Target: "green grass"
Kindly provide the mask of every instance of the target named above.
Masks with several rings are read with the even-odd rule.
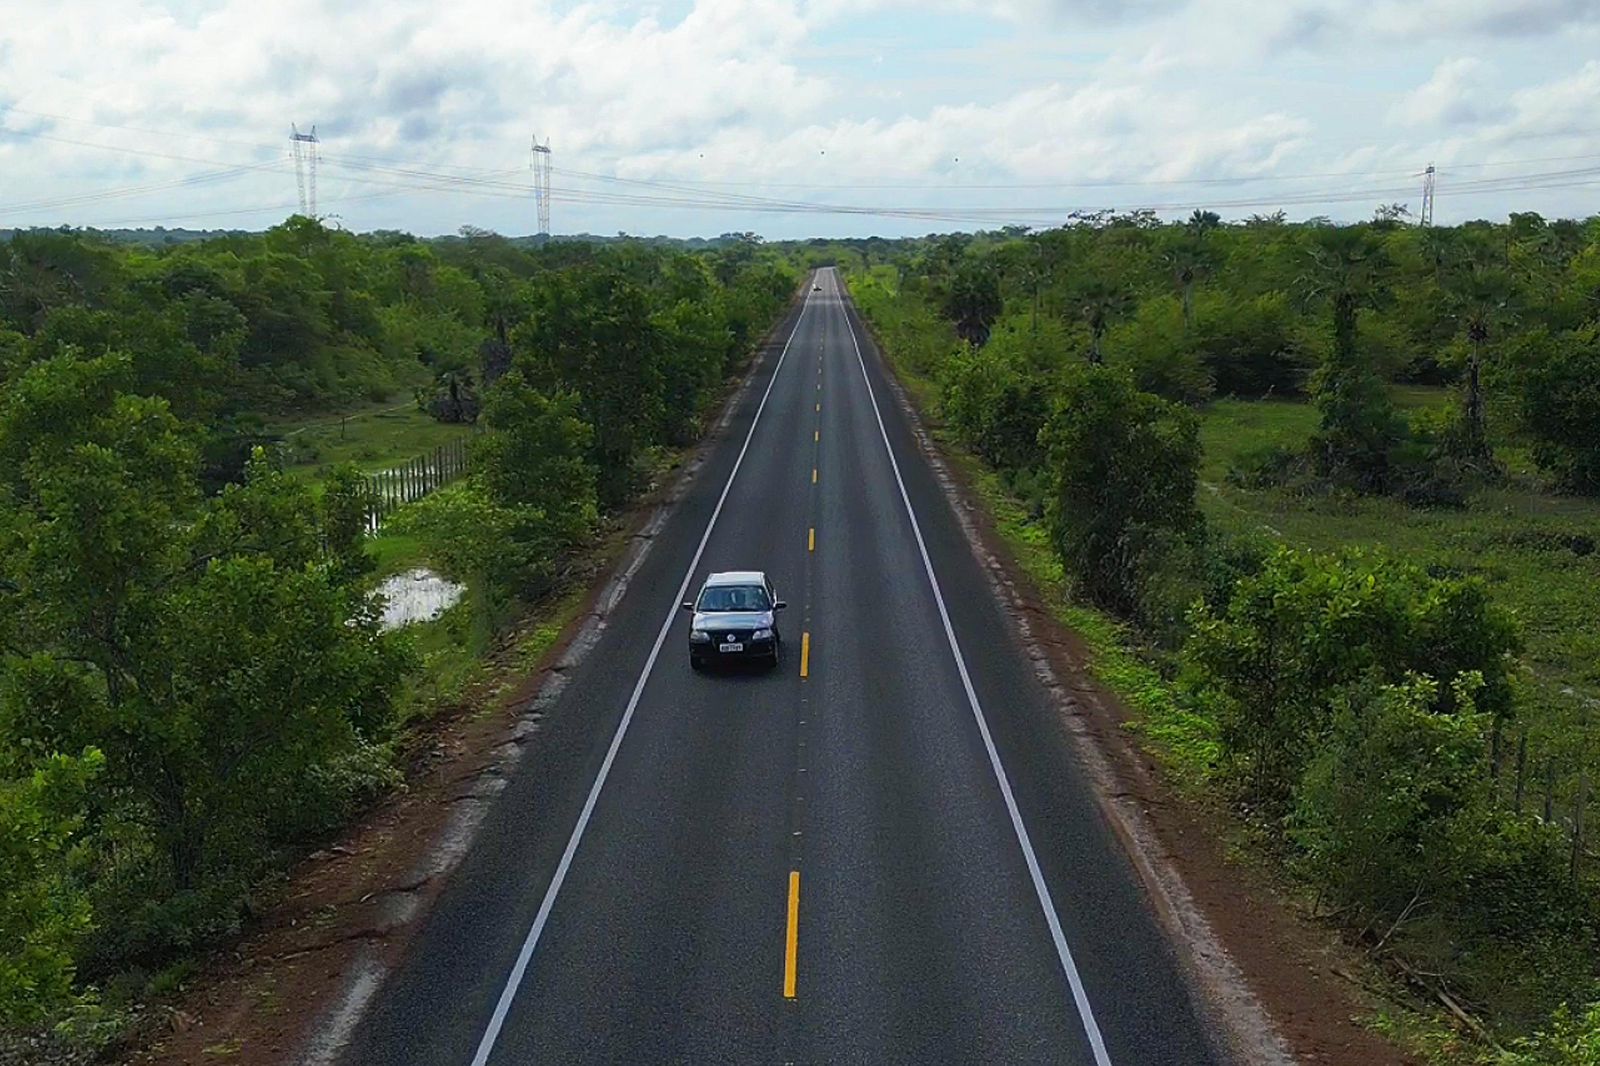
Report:
[[[375,562],[374,580],[380,579],[402,571],[427,564],[429,560],[420,537],[398,534],[385,529],[376,536],[369,538],[367,546]]]
[[[277,423],[267,427],[267,432],[284,437],[283,452],[286,469],[302,472],[315,482],[325,478],[332,468],[344,462],[352,462],[365,471],[381,470],[423,454],[439,446],[472,435],[472,426],[440,423],[411,404],[398,406],[373,406],[350,412],[344,417],[319,416],[308,420]]]

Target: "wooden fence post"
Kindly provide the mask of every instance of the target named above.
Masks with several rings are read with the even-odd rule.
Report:
[[[1527,733],[1525,729],[1519,739],[1516,768],[1515,799],[1516,810],[1519,815],[1523,812],[1524,804],[1524,789],[1527,747]]]
[[[1501,723],[1496,719],[1492,729],[1490,751],[1490,766],[1491,798],[1494,803],[1498,804],[1500,796]]]
[[[1576,797],[1574,802],[1572,836],[1571,876],[1575,881],[1579,875],[1581,857],[1584,851],[1584,816],[1589,780],[1588,773],[1586,769],[1581,773]]]

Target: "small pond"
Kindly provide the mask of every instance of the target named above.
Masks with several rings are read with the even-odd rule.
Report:
[[[464,586],[451,581],[426,568],[417,568],[387,577],[374,589],[374,594],[383,598],[382,625],[383,630],[392,630],[414,623],[432,621],[459,601],[464,591]]]

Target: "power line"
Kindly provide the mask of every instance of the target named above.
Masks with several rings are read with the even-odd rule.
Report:
[[[939,204],[848,202],[755,195],[686,179],[673,181],[624,177],[551,167],[547,169],[578,182],[556,190],[536,166],[536,196],[541,203],[541,232],[548,232],[547,210],[555,200],[599,206],[867,216],[953,222],[1056,222],[1076,213],[1113,206],[1104,204]],[[345,198],[346,203],[410,191],[431,191],[494,197],[526,197],[527,185],[506,179],[508,173],[458,165],[436,166],[355,156],[322,156],[315,132],[303,135],[293,126],[292,146],[307,152],[299,166],[309,168],[310,183],[302,193],[301,211],[315,213],[315,174],[318,163],[335,166],[349,181],[394,190]],[[1259,191],[1230,199],[1172,199],[1118,206],[1123,210],[1181,211],[1196,207],[1244,209],[1404,199],[1416,186],[1381,180],[1370,184]],[[7,131],[48,140],[163,159],[202,163],[218,170],[173,180],[15,205],[6,210],[85,205],[114,197],[203,182],[256,169],[277,169],[282,163],[224,164],[173,153],[71,140],[33,131]],[[1452,193],[1463,196],[1502,192],[1587,187],[1600,178],[1600,165],[1462,179],[1451,184]],[[1193,179],[1147,182],[1154,187],[1176,188],[1237,179]],[[1459,164],[1455,169],[1524,166],[1536,160]],[[1115,183],[1037,183],[1037,188],[1118,187]],[[877,188],[868,184],[813,187],[864,192]],[[920,190],[935,193],[989,186],[927,186]],[[1372,171],[1372,176],[1405,178],[1416,171]],[[215,212],[199,217],[273,210],[264,207]],[[1242,184],[1289,180],[1281,177],[1238,179]],[[1550,161],[1600,159],[1600,155],[1553,157]],[[549,163],[549,156],[536,143],[535,162]],[[992,187],[998,192],[1030,186],[1019,183]],[[1347,180],[1357,175],[1352,172],[1329,175]],[[297,167],[297,186],[307,178]]]

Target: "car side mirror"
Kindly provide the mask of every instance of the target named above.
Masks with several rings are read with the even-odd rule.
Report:
[[[681,605],[684,610],[693,612],[694,608],[694,605],[692,601],[684,601]]]
[[[779,600],[774,603],[774,610],[780,610],[786,608],[787,604],[786,601]]]

